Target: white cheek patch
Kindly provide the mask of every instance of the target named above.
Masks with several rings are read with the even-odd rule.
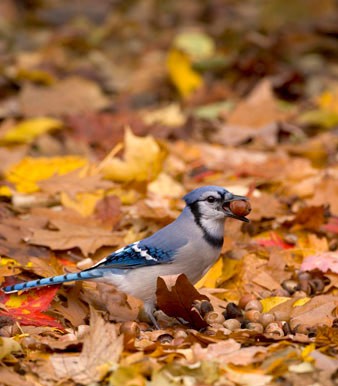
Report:
[[[142,249],[138,247],[139,242],[137,242],[132,248],[134,251],[138,253],[147,260],[159,261],[157,259],[153,257],[149,254],[148,254],[147,250],[142,250]]]

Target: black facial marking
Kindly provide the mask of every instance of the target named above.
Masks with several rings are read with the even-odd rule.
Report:
[[[210,234],[206,228],[202,225],[201,220],[201,216],[199,208],[199,205],[198,200],[190,205],[189,206],[194,217],[195,223],[202,229],[204,238],[208,243],[214,247],[219,248],[221,248],[223,244],[223,237],[219,238],[214,236]]]
[[[41,281],[41,279],[40,279],[36,281],[36,285],[39,285]]]

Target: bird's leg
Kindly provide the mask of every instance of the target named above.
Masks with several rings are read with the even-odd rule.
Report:
[[[145,302],[144,305],[144,310],[147,315],[148,316],[155,327],[157,329],[161,329],[155,317],[154,318],[154,313],[155,307],[153,302]]]

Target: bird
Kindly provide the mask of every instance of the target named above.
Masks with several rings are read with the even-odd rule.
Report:
[[[8,294],[45,286],[58,285],[66,282],[93,279],[113,285],[119,290],[144,301],[144,309],[155,327],[160,328],[153,314],[156,302],[156,284],[158,276],[185,274],[191,283],[196,284],[219,258],[223,243],[225,218],[233,218],[245,222],[250,222],[242,213],[238,214],[234,213],[231,203],[235,201],[248,201],[247,197],[234,194],[220,186],[204,186],[195,189],[183,197],[186,205],[176,220],[159,230],[151,236],[127,245],[113,252],[89,268],[78,272],[72,273],[20,283],[4,287],[2,291]],[[243,214],[248,214],[249,210]]]

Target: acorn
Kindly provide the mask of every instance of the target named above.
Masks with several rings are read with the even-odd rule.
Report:
[[[224,324],[222,323],[226,320],[225,319],[222,313],[217,312],[213,311],[210,312],[209,312],[204,316],[204,320],[209,324]]]
[[[261,313],[260,323],[265,327],[270,323],[274,322],[275,320],[275,316],[271,313],[263,313],[262,315]]]
[[[243,200],[236,200],[230,202],[230,209],[232,213],[238,216],[244,217],[248,215],[251,211],[251,205],[249,201]]]
[[[247,329],[255,331],[259,333],[263,333],[264,329],[263,325],[260,323],[254,322],[250,322],[248,323],[247,323],[246,327]]]
[[[273,323],[269,323],[265,328],[265,333],[271,335],[278,337],[280,337],[284,336],[284,333],[282,325],[280,322],[271,322]]]
[[[167,333],[163,334],[159,336],[158,335],[157,341],[161,343],[162,344],[171,344],[174,338],[171,334],[170,334]]]
[[[286,280],[284,280],[281,285],[283,289],[284,289],[291,295],[299,289],[299,286],[297,281],[290,279]]]
[[[203,317],[208,313],[214,311],[214,308],[210,301],[206,300],[202,300],[199,306],[199,308],[200,312]]]
[[[320,278],[314,278],[309,281],[310,286],[314,289],[315,293],[322,292],[324,290],[325,286],[324,280],[323,280]]]
[[[242,295],[240,299],[238,304],[240,308],[245,309],[245,307],[249,301],[256,300],[256,298],[253,294],[247,293],[243,295]]]
[[[223,326],[227,329],[231,330],[232,331],[236,331],[234,330],[240,329],[241,325],[240,321],[239,321],[236,319],[227,319],[223,324]]]
[[[252,300],[248,302],[245,307],[245,311],[254,310],[256,310],[260,312],[263,310],[263,307],[260,301],[258,300]]]
[[[310,280],[312,278],[312,274],[310,272],[306,271],[300,271],[298,274],[298,280]]]
[[[140,329],[137,323],[133,321],[125,321],[127,322],[123,322],[120,327],[120,331],[121,335],[122,333],[129,338],[134,337],[138,338],[140,335]]]
[[[225,319],[240,318],[243,316],[241,309],[234,303],[230,302],[231,303],[228,303],[224,312],[223,311],[223,315]]]
[[[250,322],[259,322],[261,318],[261,314],[258,310],[250,309],[252,310],[245,311],[244,315],[245,319],[249,321]]]

